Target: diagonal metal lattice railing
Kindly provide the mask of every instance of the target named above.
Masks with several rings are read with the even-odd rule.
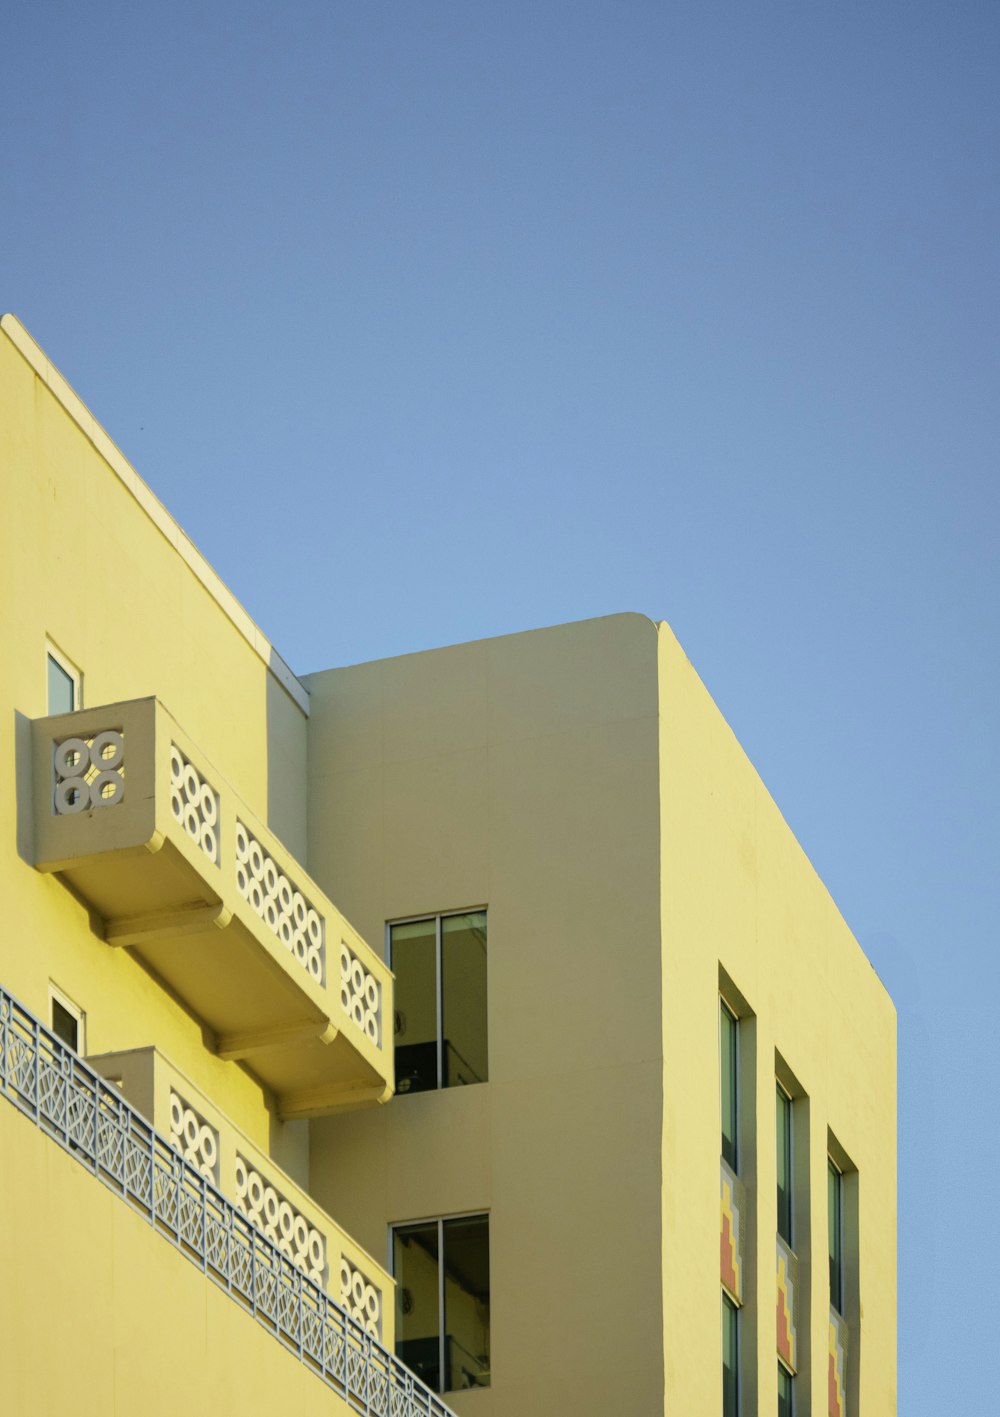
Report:
[[[6,991],[0,988],[0,1093],[146,1219],[149,1224],[226,1291],[345,1400],[353,1410],[368,1417],[453,1417],[453,1413],[429,1388],[292,1263],[113,1088]]]

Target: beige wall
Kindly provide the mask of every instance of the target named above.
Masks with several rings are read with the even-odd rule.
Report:
[[[458,1413],[547,1414],[621,1411],[624,1374],[632,1412],[660,1411],[663,1403],[659,1266],[661,1073],[655,630],[642,616],[626,616],[545,630],[310,677],[310,869],[370,940],[382,934],[387,918],[488,905],[490,1080],[486,1084],[396,1099],[378,1111],[312,1124],[312,1189],[370,1249],[385,1249],[388,1223],[465,1211],[490,1210],[493,1389],[449,1396]]]
[[[667,627],[623,615],[319,674],[310,678],[310,869],[372,940],[393,917],[488,906],[490,1081],[487,1085],[396,1099],[384,1110],[312,1125],[312,1189],[376,1253],[390,1222],[489,1208],[492,1246],[493,1390],[454,1397],[457,1410],[515,1417],[554,1411],[720,1411],[718,994],[723,969],[752,1014],[742,1028],[744,1171],[752,1196],[747,1303],[742,1320],[745,1412],[776,1410],[774,1097],[776,1050],[805,1093],[796,1106],[800,1166],[799,1221],[810,1230],[802,1281],[812,1312],[800,1345],[799,1413],[825,1414],[828,1299],[825,1174],[828,1126],[859,1169],[862,1317],[854,1313],[852,1382],[864,1375],[850,1411],[888,1417],[895,1409],[895,1032],[892,1006],[794,838]]]

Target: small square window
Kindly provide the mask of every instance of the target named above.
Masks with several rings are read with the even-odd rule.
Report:
[[[77,668],[49,642],[47,646],[47,714],[52,715],[71,713],[82,707],[82,676]]]
[[[66,995],[50,983],[50,1009],[52,1033],[74,1051],[82,1054],[85,1050],[85,1013]]]

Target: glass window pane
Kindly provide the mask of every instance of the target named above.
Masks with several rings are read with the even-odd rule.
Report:
[[[50,654],[47,659],[48,671],[48,713],[52,715],[72,712],[76,709],[75,680]]]
[[[831,1161],[828,1161],[828,1219],[829,1241],[830,1303],[838,1312],[842,1312],[843,1297],[842,1228],[841,1202],[842,1198],[842,1177]]]
[[[738,1312],[736,1307],[724,1293],[722,1299],[722,1347],[723,1417],[738,1417]]]
[[[488,1218],[484,1216],[454,1218],[443,1223],[444,1248],[446,1363],[446,1391],[490,1386],[490,1291]]]
[[[792,1246],[792,1101],[782,1089],[778,1086],[776,1100],[777,1228],[780,1236],[788,1245]]]
[[[77,1017],[65,1007],[57,999],[52,999],[52,1031],[59,1039],[75,1051],[78,1050],[79,1027]]]
[[[720,1003],[720,1052],[722,1133],[721,1148],[723,1158],[735,1172],[737,1168],[737,1088],[736,1067],[737,1021],[725,1004]]]
[[[431,920],[390,926],[391,966],[395,974],[394,1012],[395,1070],[397,1092],[401,1094],[437,1088],[438,1082],[437,1043],[437,999],[436,922]]]
[[[393,1229],[393,1273],[396,1279],[396,1353],[433,1391],[440,1391],[440,1358],[438,1243],[438,1224],[434,1221]]]
[[[779,1363],[778,1368],[778,1417],[794,1417],[793,1404],[793,1376]]]
[[[487,936],[485,911],[463,915],[444,917],[442,921],[443,1067],[443,1086],[451,1086],[486,1081],[488,1074],[487,1049]]]

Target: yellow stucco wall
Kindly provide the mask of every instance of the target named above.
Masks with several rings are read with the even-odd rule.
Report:
[[[0,604],[3,608],[0,666],[0,760],[6,764],[9,790],[0,797],[0,882],[6,907],[6,928],[0,940],[0,978],[26,1005],[47,1020],[50,979],[87,1012],[87,1050],[97,1053],[156,1044],[262,1147],[273,1151],[285,1169],[302,1177],[306,1168],[304,1125],[279,1123],[261,1087],[241,1068],[212,1055],[199,1020],[179,1005],[127,952],[107,947],[83,904],[56,878],[30,870],[25,793],[29,746],[28,720],[47,714],[46,645],[48,639],[83,672],[84,703],[92,706],[156,693],[223,776],[292,849],[304,857],[304,786],[306,715],[268,666],[269,648],[253,627],[240,629],[211,590],[177,549],[186,539],[131,471],[20,326],[7,315],[0,330],[0,466],[3,470],[4,517],[0,518]],[[94,442],[108,448],[122,471],[116,472]]]
[[[0,1097],[0,1274],[0,1408],[13,1417],[65,1411],[84,1417],[169,1417],[181,1412],[229,1417],[293,1411],[297,1417],[338,1417],[351,1411],[343,1400],[135,1212],[5,1100]]]
[[[109,1055],[156,1045],[190,1101],[192,1095],[233,1152],[232,1123],[265,1157],[264,1176],[318,1223],[314,1210],[287,1182],[308,1179],[308,1126],[280,1120],[275,1099],[244,1064],[217,1056],[215,1035],[127,948],[115,948],[103,938],[104,924],[61,876],[34,868],[32,721],[48,714],[46,658],[49,643],[82,672],[84,707],[157,695],[179,725],[168,731],[203,755],[218,793],[229,785],[301,862],[305,859],[305,766],[308,695],[18,322],[6,315],[0,325],[0,606],[0,760],[6,764],[8,790],[0,799],[0,885],[5,901],[5,927],[0,938],[0,984],[48,1024],[52,984],[86,1013],[85,1053]],[[123,1203],[0,1098],[0,1363],[3,1411],[23,1413],[61,1409],[104,1414],[189,1410],[252,1413],[290,1408],[302,1413],[346,1411],[341,1401]],[[380,1286],[385,1274],[334,1228],[327,1237],[331,1295],[340,1299],[340,1252]],[[128,742],[152,773],[152,737],[136,733]],[[339,969],[339,925],[330,944],[332,970]],[[166,1135],[170,1107],[159,1107],[154,1120]],[[145,779],[126,762],[126,790]],[[222,1191],[235,1200],[233,1175],[219,1177]],[[108,1076],[116,1076],[115,1058],[103,1059]],[[211,951],[212,934],[195,937]]]

